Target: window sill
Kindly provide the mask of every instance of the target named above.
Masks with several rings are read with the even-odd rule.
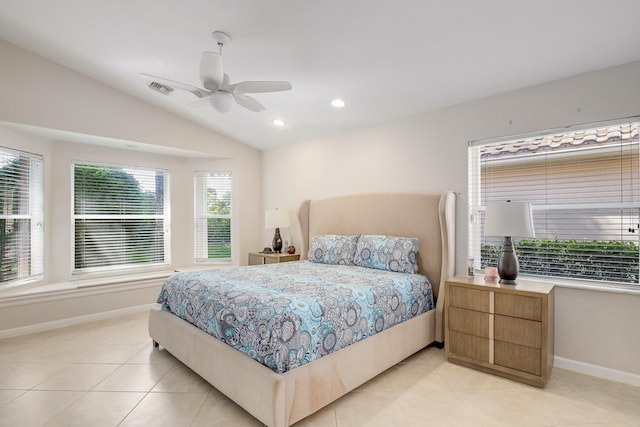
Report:
[[[142,287],[155,286],[162,281],[177,272],[182,272],[212,269],[224,269],[236,266],[229,264],[208,264],[202,265],[179,267],[172,269],[166,269],[121,275],[104,276],[69,280],[61,282],[45,283],[41,280],[20,286],[13,287],[0,291],[0,308],[9,301],[15,302],[40,299],[65,298],[71,295],[111,292],[136,289]]]
[[[81,296],[130,290],[158,285],[163,280],[176,272],[173,270],[165,269],[152,272],[84,279],[50,283],[37,283],[27,287],[7,289],[0,293],[0,307],[52,300]]]
[[[518,276],[523,279],[554,284],[559,287],[570,288],[575,289],[592,291],[635,295],[640,296],[640,285],[627,285],[615,283],[607,284],[600,284],[593,282],[575,279],[568,279],[548,277],[525,275]]]
[[[89,287],[127,283],[168,277],[176,271],[172,269],[164,269],[147,272],[127,274],[125,275],[117,275],[87,278],[72,280],[71,283],[77,288],[85,288]]]

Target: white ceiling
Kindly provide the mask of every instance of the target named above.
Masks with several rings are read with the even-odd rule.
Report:
[[[640,60],[640,0],[546,0],[524,1],[494,0],[316,0],[188,0],[2,0],[0,7],[0,37],[92,77],[111,86],[260,149],[309,140],[577,74]],[[233,40],[223,51],[224,67],[232,82],[247,80],[290,80],[293,91],[254,95],[268,109],[258,114],[234,105],[228,114],[215,113],[206,103],[192,104],[196,98],[192,94],[175,92],[167,97],[149,90],[139,73],[144,72],[200,86],[198,71],[201,51],[216,49],[210,33],[214,30],[226,31]],[[328,104],[335,96],[346,100],[347,107],[339,111]],[[281,117],[288,125],[277,129],[270,122]]]

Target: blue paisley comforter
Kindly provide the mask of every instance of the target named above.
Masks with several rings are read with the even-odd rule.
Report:
[[[425,276],[377,270],[354,266],[331,265],[300,261],[238,268],[179,273],[172,276],[165,282],[157,301],[167,310],[268,367],[279,374],[312,361],[434,308],[431,286]]]

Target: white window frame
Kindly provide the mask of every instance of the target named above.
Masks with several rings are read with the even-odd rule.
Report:
[[[233,207],[233,185],[232,172],[228,171],[196,171],[194,174],[194,261],[197,263],[231,263],[233,259],[233,223],[232,219]],[[228,219],[230,228],[229,243],[229,257],[209,258],[209,246],[215,242],[209,242],[208,223],[209,219]],[[208,189],[214,189],[217,191],[228,191],[229,214],[212,214],[208,212]],[[228,184],[220,187],[213,187],[210,178],[219,177],[229,180]]]
[[[81,275],[97,273],[122,274],[168,267],[171,261],[171,253],[170,194],[170,173],[167,169],[148,167],[141,167],[137,166],[74,160],[71,164],[71,243],[71,270],[73,275]],[[164,177],[163,214],[75,214],[75,165],[117,169],[134,174],[136,170],[148,172],[163,173]],[[122,263],[92,267],[76,268],[76,246],[75,242],[76,226],[76,220],[86,219],[120,220],[150,219],[163,221],[163,260],[158,262],[140,263]]]
[[[23,220],[29,220],[29,244],[27,248],[18,248],[19,253],[28,252],[27,260],[23,262],[18,261],[18,272],[16,277],[0,282],[0,289],[34,281],[42,278],[44,271],[44,203],[43,180],[43,156],[5,147],[0,147],[0,155],[4,157],[17,156],[29,160],[28,194],[21,198],[21,203],[27,203],[27,212],[18,214],[0,212],[0,218],[4,219]]]
[[[469,227],[468,240],[468,257],[473,260],[473,264],[476,269],[483,267],[481,263],[481,252],[482,240],[480,218],[485,208],[482,199],[483,190],[481,186],[480,172],[482,167],[479,152],[480,147],[489,144],[493,144],[516,140],[525,140],[547,135],[572,132],[590,129],[606,127],[626,123],[636,123],[640,122],[640,117],[631,117],[622,119],[557,129],[493,139],[489,140],[473,141],[469,143],[468,156],[468,223]],[[640,200],[637,198],[631,201],[586,203],[572,204],[568,203],[540,204],[532,206],[535,218],[535,213],[559,211],[568,209],[577,210],[610,209],[620,209],[622,213],[626,210],[638,212],[640,208]],[[640,282],[625,282],[603,281],[585,278],[569,278],[563,275],[562,279],[567,281],[590,282],[605,286],[639,288]],[[636,168],[633,172],[636,176],[640,173]],[[635,230],[636,235],[640,234],[640,230]],[[630,182],[636,182],[634,177]],[[554,277],[552,274],[544,277]],[[638,214],[631,214],[632,217]],[[636,185],[635,190],[639,190]]]

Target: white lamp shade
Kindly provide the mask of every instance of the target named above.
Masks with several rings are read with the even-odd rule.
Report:
[[[487,204],[485,213],[484,236],[535,237],[531,207],[530,203],[521,202],[499,202]]]
[[[265,211],[265,229],[270,229],[290,227],[290,222],[289,213],[284,210],[279,210],[269,210]]]

